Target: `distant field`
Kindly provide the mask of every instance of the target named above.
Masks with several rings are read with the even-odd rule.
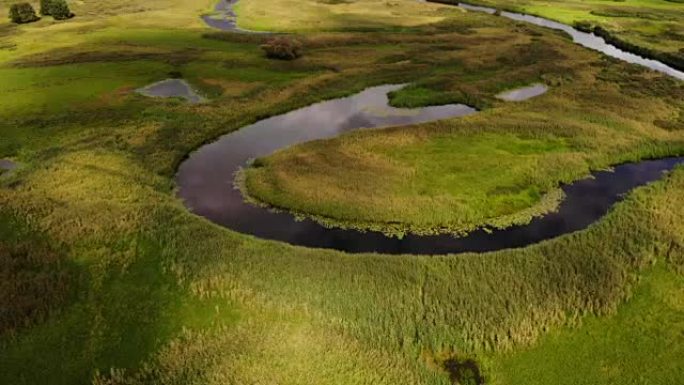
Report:
[[[464,206],[482,219],[482,209],[498,215],[509,204],[528,208],[559,181],[576,178],[595,168],[632,158],[677,154],[684,144],[681,122],[684,86],[664,76],[606,58],[574,45],[559,34],[494,17],[411,1],[302,2],[242,0],[239,11],[247,28],[296,30],[306,49],[303,58],[289,63],[267,59],[259,47],[267,37],[218,33],[205,27],[198,16],[210,10],[213,2],[105,0],[70,2],[76,18],[58,23],[49,18],[19,27],[0,20],[0,158],[16,161],[19,169],[0,175],[0,384],[382,384],[453,384],[443,362],[474,359],[489,384],[512,385],[539,382],[576,385],[584,372],[565,375],[570,363],[584,369],[591,384],[640,383],[635,371],[654,384],[672,385],[672,373],[681,373],[681,284],[684,261],[684,170],[680,168],[653,185],[636,190],[594,227],[527,248],[490,253],[443,256],[352,254],[290,246],[232,232],[191,214],[176,197],[173,177],[180,161],[201,144],[263,118],[383,83],[413,83],[393,100],[403,106],[464,101],[483,109],[477,116],[405,128],[357,133],[330,141],[306,144],[266,159],[268,170],[296,171],[300,165],[282,167],[304,151],[328,163],[314,163],[304,180],[326,170],[360,181],[345,162],[374,177],[367,155],[374,151],[388,180],[411,166],[422,175],[404,190],[378,192],[411,196],[440,191],[467,196]],[[198,105],[142,97],[133,90],[179,73],[210,101]],[[504,103],[491,98],[497,91],[538,80],[552,86],[548,95],[522,103]],[[345,186],[331,177],[323,194]],[[460,177],[471,179],[467,185],[455,182]]]
[[[281,0],[274,1],[268,0],[240,1],[236,8],[239,17],[239,25],[244,28],[252,30],[277,31],[300,31],[345,30],[352,31],[393,29],[437,22],[458,11],[445,6],[410,0],[391,1],[381,0]]]

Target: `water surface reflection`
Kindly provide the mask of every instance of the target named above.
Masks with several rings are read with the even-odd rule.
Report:
[[[175,97],[182,98],[191,103],[199,103],[205,100],[197,94],[185,80],[179,79],[166,79],[137,90],[137,92],[145,96],[166,98]]]
[[[542,95],[548,91],[548,86],[541,84],[534,84],[529,86],[506,91],[496,95],[497,98],[508,101],[521,101],[529,99],[538,96]]]

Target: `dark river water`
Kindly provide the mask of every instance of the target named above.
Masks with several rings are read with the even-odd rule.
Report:
[[[465,105],[447,105],[408,110],[388,106],[387,92],[399,89],[402,85],[389,85],[370,88],[352,96],[323,102],[261,121],[228,134],[196,151],[180,166],[177,176],[179,195],[191,211],[225,227],[261,238],[276,240],[307,247],[328,248],[351,252],[374,252],[394,254],[444,254],[470,251],[479,252],[524,246],[567,233],[583,229],[604,215],[616,201],[633,188],[661,178],[663,172],[670,170],[677,164],[684,162],[684,158],[653,160],[617,166],[613,171],[594,172],[593,177],[561,187],[566,195],[558,211],[535,219],[530,224],[492,231],[478,230],[458,239],[450,235],[422,236],[410,234],[400,239],[379,233],[325,227],[311,220],[298,221],[289,213],[272,211],[245,202],[240,192],[234,188],[234,174],[251,159],[267,155],[281,148],[312,140],[334,137],[355,129],[411,124],[468,115],[477,111]]]

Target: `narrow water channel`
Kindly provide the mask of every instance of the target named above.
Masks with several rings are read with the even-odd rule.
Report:
[[[205,24],[209,27],[223,31],[241,33],[268,34],[268,32],[258,31],[253,31],[242,29],[237,26],[237,16],[234,10],[234,6],[238,3],[238,0],[219,0],[215,6],[211,14],[202,15],[201,17]]]
[[[558,22],[540,17],[505,11],[501,11],[500,15],[507,18],[548,28],[565,32],[572,37],[573,42],[587,48],[601,52],[606,55],[627,62],[643,66],[679,79],[684,81],[684,72],[678,70],[659,61],[642,57],[636,54],[626,51],[606,42],[605,39],[592,33],[583,32],[572,27]],[[465,3],[453,4],[468,10],[493,14],[497,11],[494,8],[472,5]],[[438,0],[431,0],[431,1],[446,4],[450,3]]]

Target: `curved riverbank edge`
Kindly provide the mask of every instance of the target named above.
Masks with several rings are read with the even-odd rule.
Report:
[[[656,51],[630,43],[624,41],[602,27],[588,24],[577,23],[573,26],[558,21],[534,14],[524,12],[514,7],[507,6],[499,8],[493,8],[487,5],[481,5],[476,2],[463,2],[455,0],[425,0],[429,2],[459,7],[469,10],[493,14],[498,13],[502,16],[513,20],[525,22],[548,28],[564,31],[571,34],[574,42],[587,48],[601,52],[611,57],[649,68],[684,81],[684,59],[680,59],[664,52]],[[574,37],[572,31],[576,34],[581,33],[598,39],[612,50],[598,48],[591,44],[585,44]],[[626,56],[631,56],[642,60],[634,60]]]
[[[272,212],[291,215],[298,221],[308,220],[330,229],[335,228],[365,232],[377,232],[389,237],[395,237],[400,239],[410,234],[421,236],[448,235],[455,237],[464,237],[474,231],[484,229],[491,231],[502,230],[512,226],[520,226],[528,224],[535,219],[557,211],[566,194],[560,187],[554,188],[543,195],[539,201],[527,208],[505,215],[484,219],[481,223],[470,226],[422,226],[398,221],[394,222],[379,222],[360,220],[349,220],[297,210],[287,207],[278,206],[250,193],[246,183],[246,167],[236,172],[234,188],[238,190],[246,202]]]
[[[634,44],[621,39],[617,36],[609,31],[598,25],[584,24],[580,22],[574,24],[573,27],[580,31],[591,33],[603,38],[607,43],[612,45],[625,51],[633,53],[646,58],[662,62],[680,71],[684,71],[684,58],[675,56],[669,52],[664,52],[651,49]]]
[[[403,85],[386,85],[372,87],[351,96],[321,102],[266,119],[227,134],[192,153],[180,166],[176,178],[179,196],[191,211],[229,229],[260,238],[279,241],[305,247],[331,249],[353,253],[412,254],[434,255],[493,251],[527,246],[562,235],[585,229],[608,213],[631,190],[662,178],[664,173],[684,162],[684,158],[678,157],[642,161],[615,166],[612,170],[591,172],[591,176],[560,187],[565,195],[557,210],[535,218],[523,225],[515,225],[501,229],[481,228],[459,238],[449,234],[419,235],[410,233],[400,238],[388,236],[381,232],[327,227],[307,218],[298,218],[288,212],[277,212],[248,203],[234,186],[236,173],[253,159],[266,156],[281,148],[313,140],[336,137],[346,132],[362,128],[412,124],[474,113],[474,109],[459,105],[428,107],[407,114],[405,110],[389,107],[387,94]]]
[[[403,237],[390,237],[379,231],[364,231],[324,226],[309,218],[299,218],[289,212],[277,212],[248,203],[239,190],[234,188],[236,174],[252,159],[266,156],[281,148],[312,140],[337,136],[346,131],[362,127],[351,124],[352,120],[359,120],[359,115],[346,116],[343,126],[332,127],[317,120],[317,107],[359,97],[369,92],[382,92],[385,98],[388,92],[398,89],[402,85],[384,85],[370,88],[352,96],[321,102],[267,119],[231,132],[191,153],[179,166],[176,180],[179,187],[178,194],[190,211],[224,227],[260,238],[274,240],[305,247],[331,249],[352,253],[423,254],[431,255],[470,252],[486,252],[527,246],[562,235],[585,229],[604,216],[633,189],[661,179],[663,174],[684,163],[684,157],[672,157],[621,164],[608,171],[594,171],[590,177],[560,187],[566,198],[561,201],[558,210],[534,218],[526,224],[512,226],[501,229],[480,228],[460,238],[450,234],[420,235],[410,233]],[[684,74],[661,63],[618,49],[596,35],[583,32],[561,23],[534,16],[502,12],[505,17],[567,32],[576,43],[622,60],[648,67],[676,78],[684,79]],[[302,113],[308,124],[315,125],[313,132],[303,136],[280,129],[275,137],[262,124],[293,115]],[[495,9],[469,6],[443,0],[427,0],[494,13]],[[435,120],[444,119],[444,110],[428,116]],[[377,127],[383,124],[367,125],[369,116],[362,116],[363,127]],[[384,126],[413,124],[410,122],[385,122]],[[253,140],[256,129],[256,137],[266,135],[261,142]],[[224,144],[236,138],[238,146]],[[245,143],[256,143],[251,150]],[[231,147],[239,153],[225,151]],[[346,111],[347,115],[353,112],[358,115],[359,111]]]

